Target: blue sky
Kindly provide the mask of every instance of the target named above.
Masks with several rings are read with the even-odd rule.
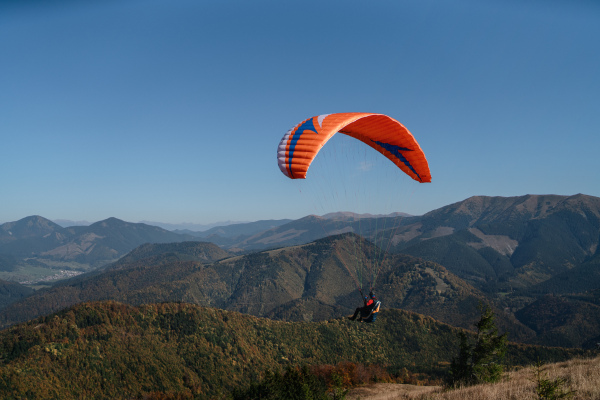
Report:
[[[47,218],[96,221],[113,216],[130,222],[144,221],[210,223],[218,221],[298,218],[315,211],[276,166],[276,147],[286,130],[309,116],[338,112],[374,112],[390,115],[409,128],[427,155],[434,180],[430,184],[402,181],[410,201],[398,201],[396,210],[418,215],[474,195],[515,196],[527,194],[600,195],[600,48],[600,3],[596,1],[505,0],[403,1],[201,1],[193,0],[50,1],[17,0],[0,2],[0,222],[14,221],[30,215],[41,215]]]

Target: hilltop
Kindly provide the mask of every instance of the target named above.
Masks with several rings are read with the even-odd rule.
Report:
[[[4,395],[18,397],[76,399],[87,397],[115,398],[165,395],[182,397],[222,398],[233,388],[256,379],[267,369],[302,364],[314,365],[335,364],[341,361],[386,366],[389,371],[399,371],[404,368],[412,371],[435,373],[440,371],[458,348],[457,329],[424,316],[400,310],[385,310],[376,324],[361,324],[341,318],[315,323],[275,321],[227,311],[179,303],[152,304],[136,307],[113,302],[83,303],[69,309],[0,331],[0,381]],[[510,345],[508,361],[511,365],[528,364],[538,358],[548,361],[563,360],[582,353],[563,349]]]

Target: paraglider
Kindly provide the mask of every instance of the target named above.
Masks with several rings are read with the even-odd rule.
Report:
[[[365,306],[357,308],[352,316],[347,318],[353,321],[358,317],[360,322],[365,322],[370,323],[375,321],[378,314],[381,303],[376,297],[372,290],[367,298],[366,295],[363,300]]]
[[[338,132],[355,138],[372,147],[386,157],[410,177],[419,182],[431,182],[431,177],[427,161],[423,152],[411,133],[401,124],[392,118],[383,114],[361,113],[338,113],[320,115],[307,119],[288,131],[281,140],[278,149],[278,165],[282,172],[291,179],[305,179],[309,167],[319,151],[332,136]]]
[[[385,157],[404,173],[414,180],[421,183],[431,182],[431,176],[427,160],[424,153],[411,133],[398,121],[384,114],[368,113],[336,113],[319,115],[306,119],[285,133],[279,144],[277,154],[278,165],[283,174],[291,179],[306,179],[309,168],[325,144],[337,133],[349,136],[358,140],[376,151],[377,158],[381,156]],[[362,262],[357,258],[355,274],[346,266],[364,301],[364,307],[359,307],[355,313],[354,319],[360,314],[362,321],[371,322],[375,320],[381,304],[374,296],[366,297],[362,296]],[[379,266],[374,266],[369,280],[369,289],[373,289]],[[353,182],[350,191],[359,191],[358,185]],[[393,232],[391,237],[387,239],[388,247],[393,237]],[[385,186],[392,182],[384,182]],[[324,190],[328,190],[326,185]]]

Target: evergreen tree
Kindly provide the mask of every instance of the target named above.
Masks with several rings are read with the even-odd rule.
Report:
[[[452,359],[450,370],[445,382],[450,386],[471,385],[486,382],[496,382],[500,380],[504,369],[501,361],[506,352],[507,342],[507,333],[499,335],[498,330],[495,324],[495,315],[489,305],[480,305],[481,318],[475,325],[477,329],[477,335],[475,345],[470,345],[467,335],[463,332],[459,333],[460,343],[459,356]]]
[[[460,339],[460,348],[458,357],[452,358],[449,374],[447,377],[446,382],[448,386],[456,386],[462,383],[464,384],[470,381],[473,375],[471,362],[472,358],[472,346],[468,343],[468,338],[465,332],[461,331],[458,335]]]

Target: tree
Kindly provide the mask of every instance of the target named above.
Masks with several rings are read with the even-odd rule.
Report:
[[[453,387],[461,384],[465,384],[470,381],[473,374],[471,362],[472,360],[472,346],[468,343],[468,338],[465,332],[461,331],[458,335],[460,339],[460,348],[458,357],[452,358],[449,374],[446,379],[447,385]]]
[[[499,335],[498,330],[495,324],[495,315],[489,305],[480,305],[481,314],[481,318],[475,325],[477,329],[477,335],[475,345],[470,344],[466,332],[459,332],[460,343],[459,356],[452,359],[449,373],[446,380],[447,385],[453,387],[461,385],[471,385],[486,382],[496,382],[500,380],[504,369],[501,361],[505,354],[507,342],[507,333]]]

